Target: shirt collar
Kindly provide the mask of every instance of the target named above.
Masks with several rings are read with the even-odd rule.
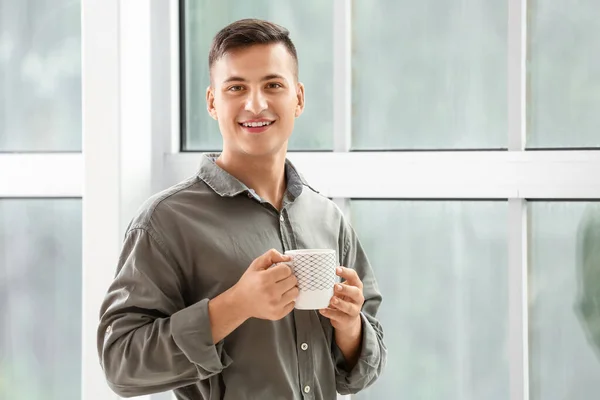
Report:
[[[220,153],[206,153],[202,155],[197,176],[210,187],[214,191],[222,197],[233,197],[241,193],[250,193],[254,194],[254,191],[229,173],[218,166],[215,161],[219,157]],[[302,175],[297,170],[295,166],[286,158],[285,170],[287,181],[287,192],[296,198],[301,194],[304,186],[310,187]]]

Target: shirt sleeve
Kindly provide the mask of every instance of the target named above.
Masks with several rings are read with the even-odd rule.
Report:
[[[182,293],[183,280],[178,266],[156,233],[144,228],[135,228],[128,231],[118,263],[116,275],[109,288],[100,310],[100,320],[97,337],[97,344],[100,361],[109,385],[114,392],[123,397],[130,397],[166,391],[191,384],[219,373],[230,364],[231,360],[224,350],[222,341],[214,345],[208,311],[208,298],[186,307]]]
[[[332,355],[335,363],[336,389],[340,394],[354,394],[366,388],[375,382],[385,367],[387,356],[387,350],[384,340],[383,328],[376,316],[382,300],[382,296],[379,290],[373,271],[362,246],[353,228],[346,224],[343,237],[342,265],[355,270],[363,283],[363,293],[365,300],[361,311],[362,327],[362,340],[358,363],[350,369],[341,351],[333,339],[332,346]]]

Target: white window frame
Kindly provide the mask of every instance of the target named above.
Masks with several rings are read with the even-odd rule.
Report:
[[[95,333],[100,304],[113,275],[125,227],[141,202],[154,193],[196,173],[200,154],[179,152],[179,5],[177,0],[150,0],[142,2],[111,0],[84,0],[82,5],[84,154],[0,155],[0,170],[15,171],[11,178],[0,176],[0,197],[38,196],[42,197],[83,196],[83,350],[82,399],[89,400],[118,398],[108,388],[97,358]],[[527,230],[526,199],[600,199],[600,151],[584,150],[562,151],[525,151],[525,122],[526,0],[508,0],[508,151],[349,152],[351,136],[351,29],[350,0],[335,1],[334,24],[334,152],[314,152],[290,153],[289,157],[315,187],[347,210],[350,198],[443,199],[508,199],[509,306],[510,400],[528,400]],[[24,182],[38,181],[37,188],[31,189]],[[153,395],[146,398],[157,399],[165,395]],[[48,184],[39,186],[40,180],[47,180]]]

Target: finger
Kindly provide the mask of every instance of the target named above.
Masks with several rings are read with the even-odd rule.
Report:
[[[256,270],[263,270],[267,269],[276,263],[291,261],[291,257],[281,254],[278,250],[272,249],[265,253],[254,260],[251,264],[249,268]]]
[[[356,304],[349,302],[334,296],[331,300],[330,304],[330,308],[335,309],[352,317],[359,315],[359,310]]]
[[[362,291],[362,289],[348,284],[336,284],[334,288],[335,295],[339,297],[340,296],[344,296],[348,299],[353,303],[361,306],[364,302],[364,297]]]
[[[284,317],[290,313],[294,308],[295,306],[295,301],[291,301],[290,303],[286,304],[285,308],[284,306],[283,315]]]
[[[292,287],[291,289],[285,292],[282,296],[282,303],[284,304],[288,304],[291,302],[295,302],[298,296],[299,292],[298,288],[296,287]]]
[[[283,263],[279,263],[274,266],[266,271],[268,275],[272,282],[279,282],[286,279],[291,276],[293,276],[291,268],[287,264]]]
[[[322,309],[318,311],[324,316],[328,318],[333,321],[336,321],[342,323],[348,322],[352,320],[352,317],[345,313],[341,311],[330,308],[325,308],[327,309]]]
[[[358,275],[354,269],[352,269],[348,268],[340,266],[336,268],[336,274],[346,280],[350,285],[355,286],[362,289],[364,287],[363,286],[362,282],[358,276]]]
[[[277,282],[276,285],[276,290],[281,293],[284,293],[288,291],[297,286],[297,281],[296,277],[292,274],[289,275],[289,276],[284,279]]]

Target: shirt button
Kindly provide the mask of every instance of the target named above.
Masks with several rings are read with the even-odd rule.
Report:
[[[304,391],[305,393],[309,393],[310,391],[310,385],[309,387],[308,385],[304,387]]]
[[[301,349],[303,350],[307,350],[308,348],[308,347],[307,343],[302,343],[301,345]]]
[[[283,222],[284,222],[284,216],[282,215],[280,215],[280,221]]]

